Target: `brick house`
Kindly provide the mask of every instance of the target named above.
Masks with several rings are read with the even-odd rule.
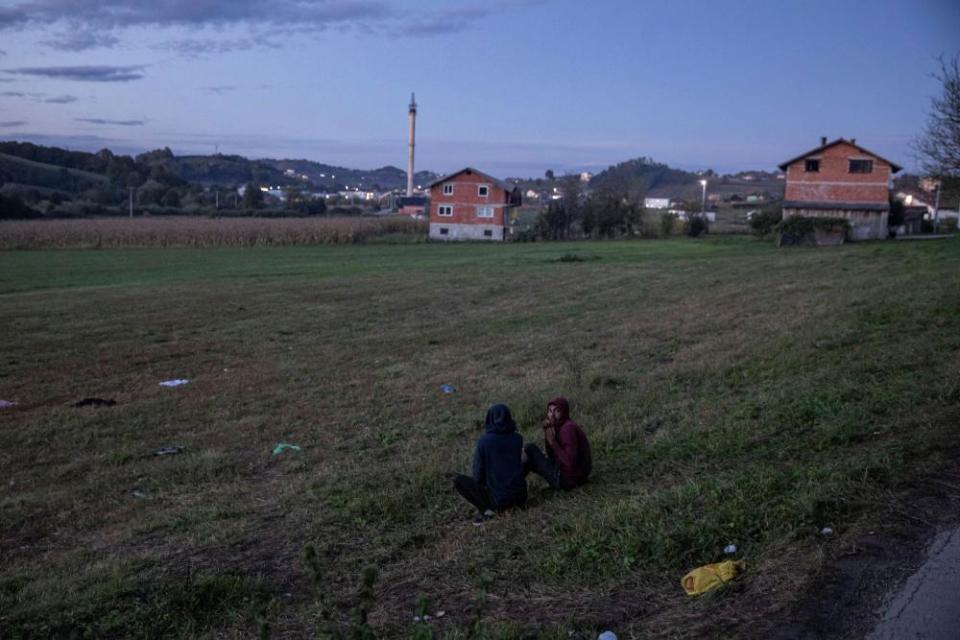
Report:
[[[506,239],[509,220],[509,209],[521,204],[520,189],[469,167],[434,181],[430,186],[429,239],[434,240],[483,240],[502,241]]]
[[[887,226],[891,176],[903,168],[856,144],[856,140],[839,138],[829,143],[822,137],[820,146],[778,165],[787,176],[783,206],[783,219],[794,216],[847,218],[851,226],[850,238],[856,240],[886,238],[888,234]]]

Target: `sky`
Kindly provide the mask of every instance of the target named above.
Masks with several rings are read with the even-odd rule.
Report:
[[[407,105],[414,90],[418,104],[416,168],[446,173],[469,165],[501,177],[600,170],[640,155],[684,169],[775,169],[777,164],[818,145],[820,136],[849,138],[912,171],[917,165],[910,143],[923,129],[932,96],[939,94],[937,57],[960,55],[960,0],[743,0],[739,1],[557,0],[422,0],[0,0],[0,140],[19,140],[93,151],[106,147],[123,154],[167,146],[177,155],[220,152],[250,157],[303,158],[350,168],[406,167]]]

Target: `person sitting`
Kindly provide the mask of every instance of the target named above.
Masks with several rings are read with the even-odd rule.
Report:
[[[509,409],[506,405],[498,404],[488,408],[485,420],[485,432],[477,442],[473,458],[472,477],[459,474],[452,480],[455,490],[480,512],[473,524],[481,524],[499,512],[509,508],[525,504],[527,497],[527,487],[522,463],[523,439],[517,430]]]
[[[590,445],[582,428],[570,418],[569,401],[563,397],[557,397],[549,401],[546,417],[543,423],[546,451],[546,455],[533,443],[528,443],[524,449],[524,473],[532,471],[544,478],[552,488],[568,491],[586,482],[592,470],[592,455]]]

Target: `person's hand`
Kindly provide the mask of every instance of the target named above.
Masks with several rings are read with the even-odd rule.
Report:
[[[556,439],[556,429],[551,426],[544,430],[545,438],[547,444],[552,447],[555,443]]]

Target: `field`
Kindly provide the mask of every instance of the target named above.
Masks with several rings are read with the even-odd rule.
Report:
[[[213,218],[198,216],[33,220],[15,221],[0,221],[0,250],[87,248],[220,247],[245,247],[335,244],[361,244],[371,240],[422,240],[426,235],[426,223],[398,216],[377,218],[353,216],[349,217],[258,218]]]
[[[762,637],[790,619],[830,558],[847,552],[869,530],[897,535],[910,529],[910,488],[955,466],[960,400],[960,241],[863,243],[832,249],[779,250],[747,237],[626,242],[440,246],[419,245],[15,251],[0,252],[0,398],[18,403],[0,411],[0,637],[309,637],[488,638],[590,638],[609,627],[622,638]],[[595,475],[587,487],[557,495],[532,477],[529,507],[473,528],[469,507],[452,492],[448,474],[467,470],[485,408],[496,401],[510,405],[526,439],[540,442],[539,423],[547,398],[563,393],[594,444]],[[697,565],[721,560],[732,542],[748,568],[735,582],[698,600],[684,595],[678,580]],[[72,407],[86,396],[117,400],[112,407]],[[186,386],[164,389],[159,381],[187,377]],[[182,445],[182,454],[156,456],[155,449]],[[416,614],[445,612],[427,623],[412,621]],[[278,442],[302,447],[273,455]]]

